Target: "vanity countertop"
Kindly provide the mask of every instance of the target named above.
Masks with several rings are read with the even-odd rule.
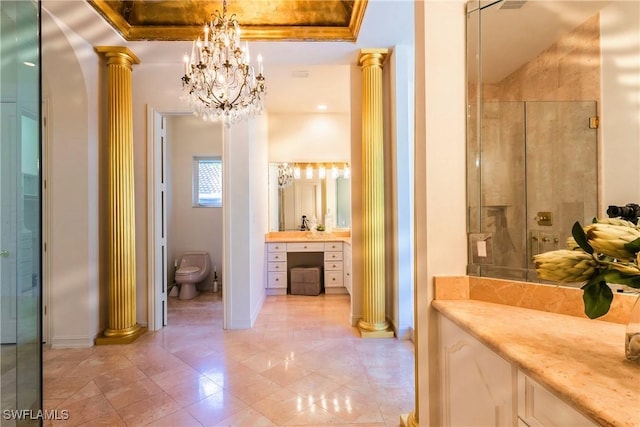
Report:
[[[313,232],[309,231],[282,231],[280,232],[270,232],[265,235],[265,242],[268,243],[295,242],[308,242],[317,241],[321,242],[326,241],[338,241],[347,243],[351,243],[350,231],[344,231],[321,232],[315,231]]]
[[[601,425],[606,426],[640,426],[640,364],[625,360],[624,349],[625,324],[577,317],[570,315],[471,299],[467,298],[456,299],[435,299],[432,304],[434,308],[535,380],[544,385],[562,399]]]

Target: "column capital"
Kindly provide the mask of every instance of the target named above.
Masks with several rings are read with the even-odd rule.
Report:
[[[358,60],[358,65],[362,66],[366,66],[377,65],[382,68],[382,66],[390,50],[386,48],[368,48],[366,49],[361,49],[359,53]]]
[[[108,61],[108,63],[120,63],[124,62],[128,65],[139,64],[140,62],[139,58],[128,48],[123,46],[98,46],[93,49],[99,54],[102,54]]]

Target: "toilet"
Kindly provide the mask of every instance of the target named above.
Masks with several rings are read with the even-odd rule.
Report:
[[[199,295],[199,293],[196,288],[197,284],[203,281],[208,277],[210,270],[210,258],[208,252],[204,251],[193,251],[184,253],[177,270],[175,274],[175,281],[180,289],[178,299],[191,299]]]

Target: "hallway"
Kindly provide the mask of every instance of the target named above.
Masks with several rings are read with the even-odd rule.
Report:
[[[46,421],[44,426],[166,426],[175,427],[202,426],[268,426],[279,425],[398,426],[400,415],[414,409],[414,376],[413,343],[394,339],[360,339],[357,329],[349,326],[349,295],[291,296],[267,297],[253,330],[222,330],[222,303],[220,293],[202,293],[196,299],[185,301],[169,298],[169,325],[160,331],[147,333],[131,345],[52,350],[45,348],[43,355],[44,409],[49,410],[68,411],[68,420]]]

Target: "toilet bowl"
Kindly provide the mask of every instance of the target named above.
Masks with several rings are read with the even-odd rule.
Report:
[[[175,281],[180,289],[178,299],[191,299],[198,296],[199,292],[196,288],[197,284],[203,281],[208,277],[210,270],[210,258],[208,252],[204,251],[193,251],[184,253],[177,270],[175,274]]]

